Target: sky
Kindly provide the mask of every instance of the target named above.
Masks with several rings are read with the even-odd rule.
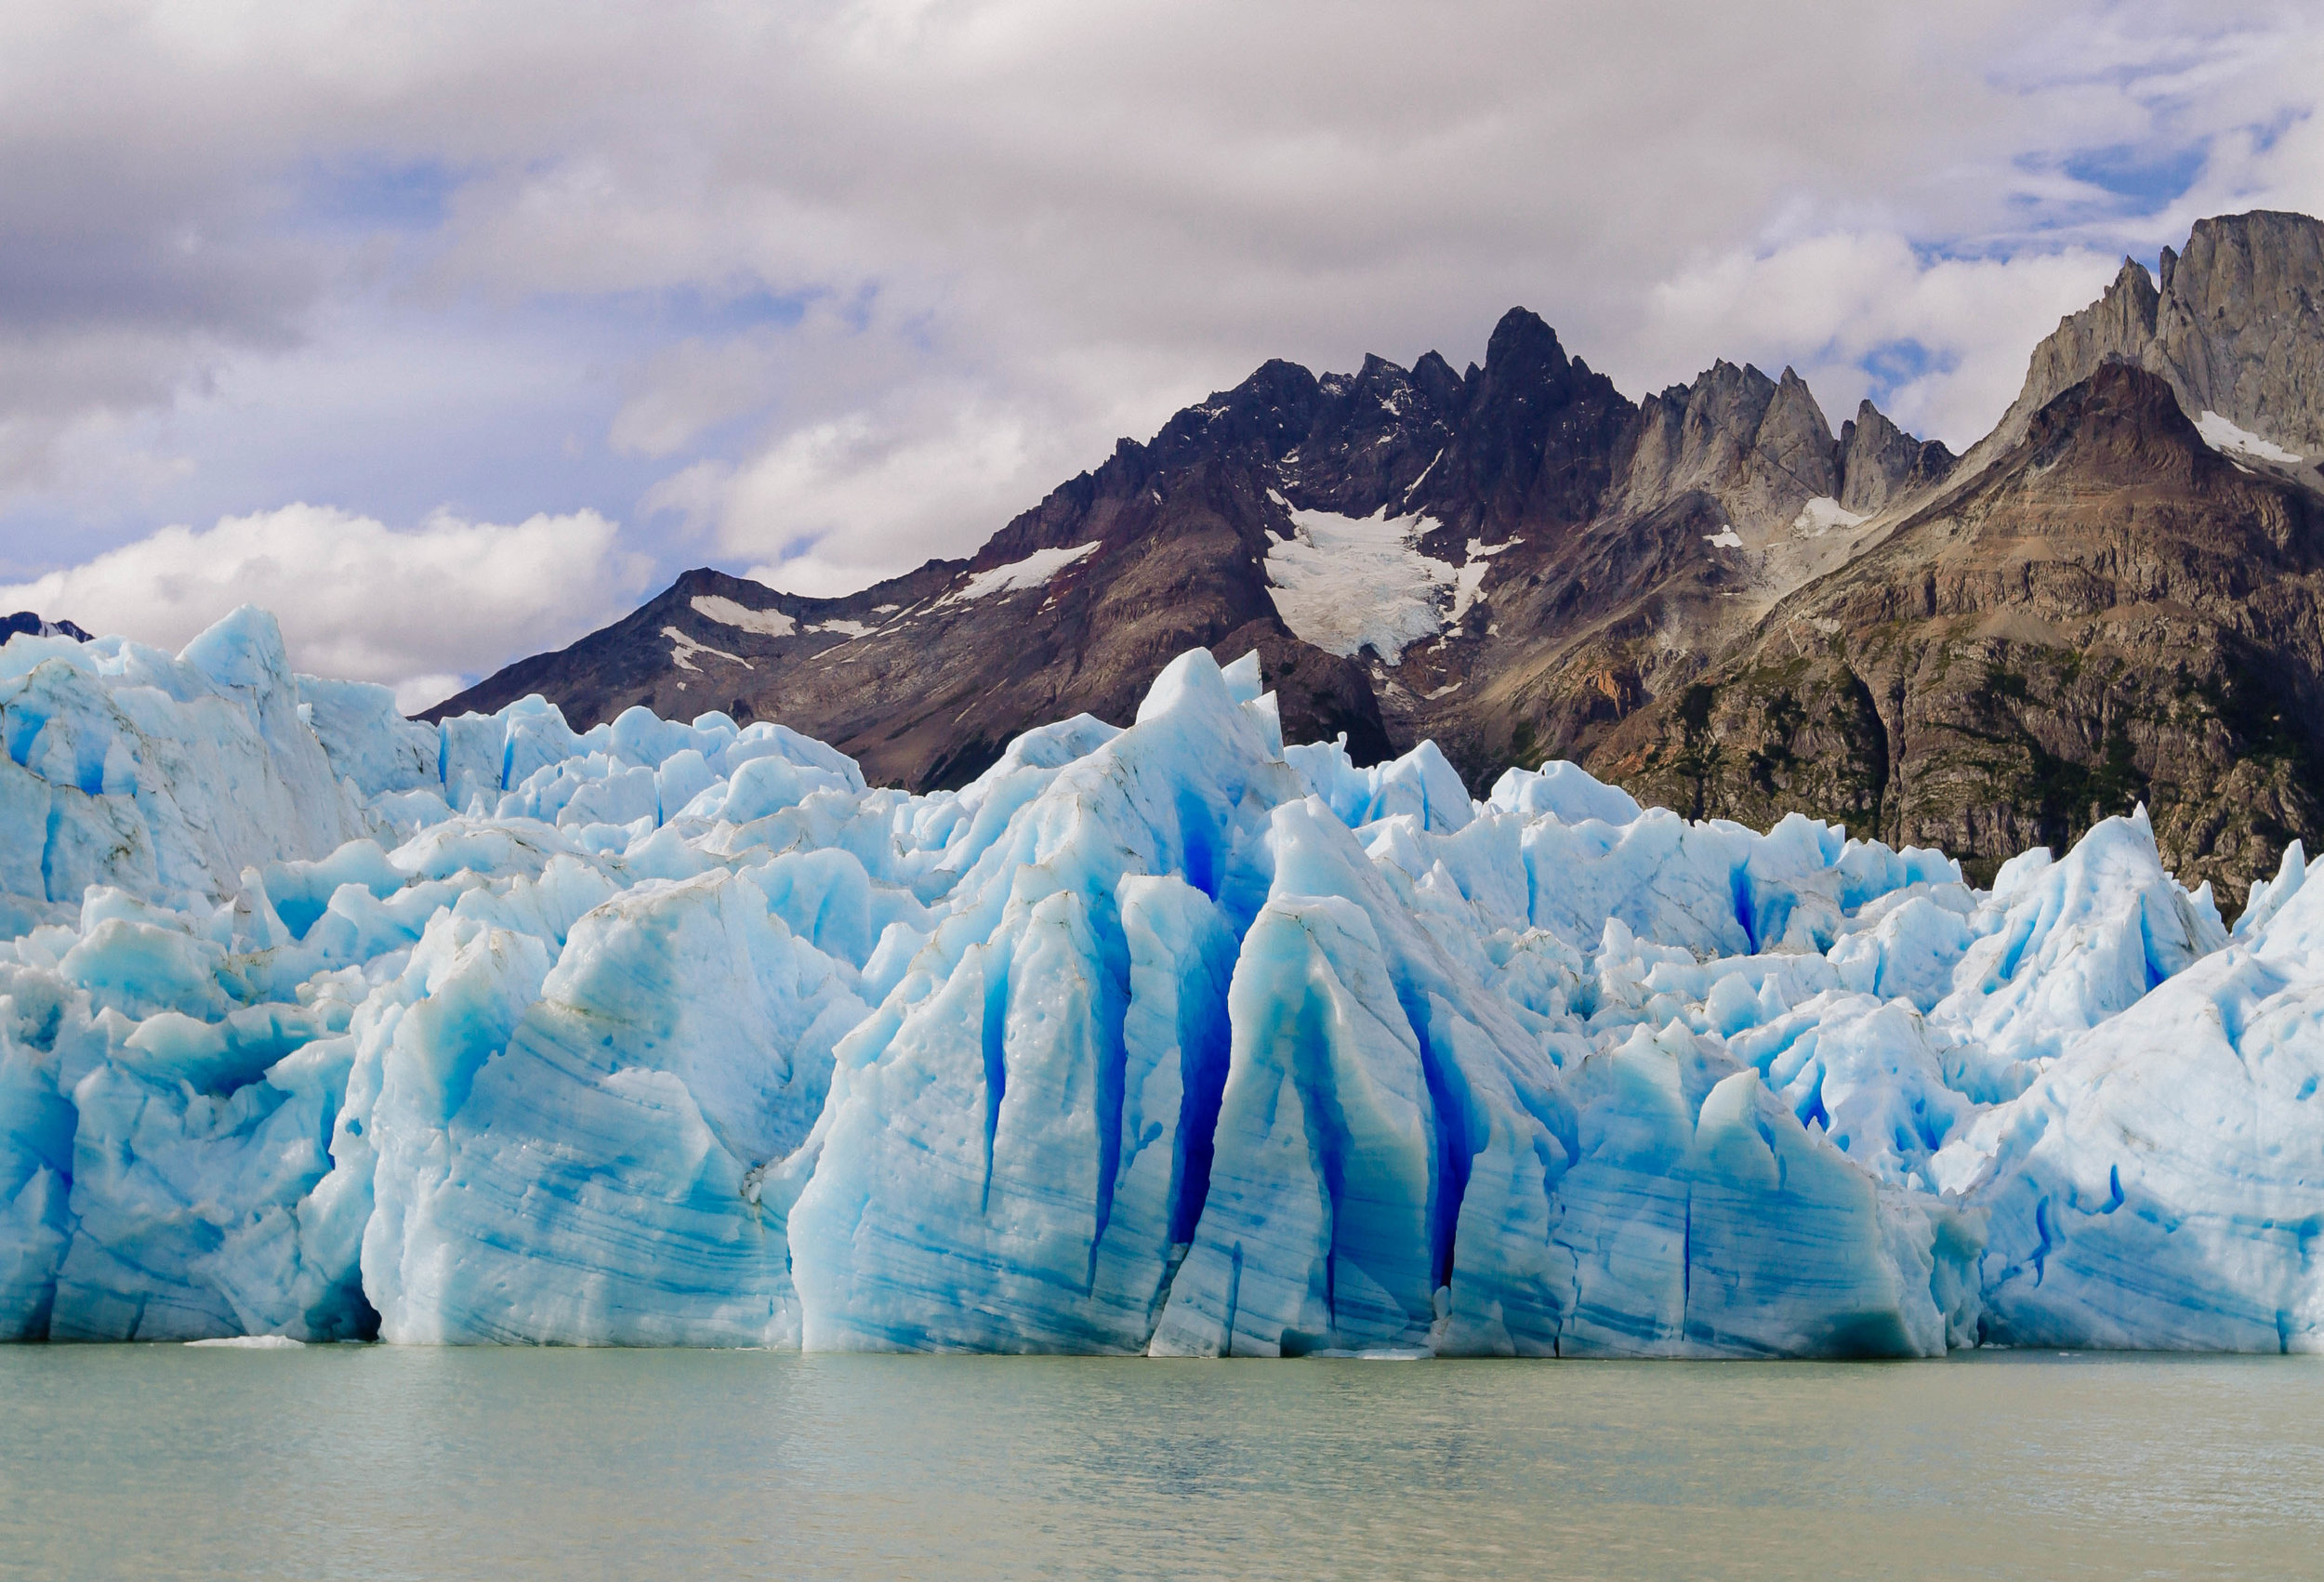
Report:
[[[2126,254],[2150,262],[2202,216],[2265,206],[2324,214],[2324,9],[2312,5],[1990,3],[1275,4],[1059,0],[238,2],[11,1],[0,24],[0,603],[174,647],[241,602],[274,609],[300,668],[385,682],[417,708],[518,656],[573,641],[702,563],[827,596],[976,546],[1051,488],[1276,355],[1325,371],[1436,350],[1466,363],[1510,305],[1528,306],[1634,399],[1726,360],[1800,370],[1835,428],[1868,396],[1908,428],[1965,449],[2007,406],[2040,336],[2100,292]]]

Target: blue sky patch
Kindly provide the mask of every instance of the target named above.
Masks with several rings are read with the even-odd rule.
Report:
[[[442,227],[453,195],[467,178],[446,162],[431,159],[397,161],[381,155],[357,154],[313,165],[299,175],[295,217],[318,230],[427,233]]]
[[[2143,215],[2159,213],[2186,192],[2194,185],[2209,156],[2208,143],[2200,141],[2168,150],[2122,144],[2086,151],[2066,157],[2061,167],[2067,176],[2124,201],[2129,213]]]

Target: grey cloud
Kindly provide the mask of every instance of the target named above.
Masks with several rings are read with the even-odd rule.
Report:
[[[41,377],[0,380],[0,424],[109,402],[197,400],[200,374],[231,364],[256,421],[298,422],[291,396],[269,393],[269,349],[327,328],[348,294],[385,288],[408,304],[567,298],[629,323],[607,428],[586,441],[667,464],[646,498],[542,501],[627,516],[634,543],[667,534],[824,592],[967,546],[1043,489],[1271,355],[1344,368],[1367,352],[1475,356],[1499,310],[1523,301],[1633,394],[1687,377],[1720,355],[1802,365],[1829,412],[1852,410],[1871,349],[1906,338],[1928,347],[1932,369],[1893,392],[1901,415],[1961,443],[2005,402],[2036,331],[2102,285],[2116,249],[2176,240],[2195,212],[2273,200],[2317,204],[2318,25],[2276,8],[2130,2],[2027,12],[2021,5],[1647,4],[1625,7],[1158,5],[860,0],[772,7],[479,6],[263,8],[185,24],[182,10],[88,14],[57,3],[1,28],[0,199],[43,218],[24,244],[1,243],[1,338],[45,336]],[[383,253],[302,227],[295,174],[346,155],[435,162],[462,173],[438,232]],[[2199,146],[2207,156],[2188,191],[2158,207],[2072,176],[2076,151]],[[812,302],[799,323],[722,323],[716,306],[759,291]],[[349,362],[375,365],[392,347],[348,343]],[[711,307],[658,320],[674,296]]]

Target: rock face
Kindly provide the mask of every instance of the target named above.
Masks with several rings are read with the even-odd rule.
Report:
[[[2207,878],[2238,892],[2294,837],[2324,829],[2324,501],[2283,481],[2258,475],[2209,447],[2159,376],[2115,361],[2036,411],[2025,437],[1975,477],[1922,508],[1866,554],[1779,604],[1748,642],[1684,690],[1627,718],[1593,758],[1639,792],[1702,816],[1756,817],[1762,810],[1814,809],[1899,844],[1938,845],[1982,857],[1987,873],[2000,856],[2041,843],[2059,849],[2106,815],[2142,800],[2153,807],[2158,843],[2187,884]]]
[[[2143,266],[2128,257],[2101,300],[2068,317],[2033,353],[2025,388],[1995,429],[1970,455],[1973,468],[1987,464],[2023,438],[2033,414],[2111,360],[2135,363],[2167,379],[2191,418],[2208,412],[2229,417],[2238,428],[2311,462],[2324,452],[2324,222],[2297,214],[2256,211],[2197,222],[2184,254],[2162,250],[2160,286]]]
[[[1358,761],[1376,761],[1430,731],[1450,731],[1475,773],[1509,762],[1510,725],[1488,704],[1480,728],[1442,705],[1463,689],[1520,670],[1538,640],[1578,616],[1631,611],[1658,589],[1683,599],[1701,573],[1717,584],[1695,601],[1713,603],[1736,579],[1700,560],[1703,542],[1736,522],[1757,542],[1782,534],[1812,498],[1836,494],[1849,465],[1873,469],[1865,488],[1885,496],[1947,458],[1870,414],[1903,462],[1865,448],[1853,465],[1802,380],[1724,363],[1639,409],[1565,348],[1540,318],[1519,308],[1496,325],[1484,365],[1458,374],[1434,352],[1406,369],[1373,356],[1355,374],[1317,376],[1281,361],[1176,416],[1147,444],[1124,440],[1104,465],[1064,484],[962,561],[939,561],[843,600],[805,600],[707,570],[693,572],[632,615],[561,653],[522,661],[429,712],[429,718],[492,708],[539,691],[582,727],[641,704],[670,715],[718,709],[742,719],[772,718],[841,745],[876,779],[925,788],[961,784],[984,769],[1024,723],[1081,710],[1123,724],[1160,663],[1191,645],[1230,657],[1259,649],[1292,740],[1346,735]],[[1403,632],[1421,631],[1423,642],[1358,641],[1279,597],[1301,555],[1331,588],[1357,600],[1378,591],[1333,575],[1351,535],[1363,539],[1389,581],[1405,578]]]
[[[1925,493],[1949,474],[1957,459],[1941,442],[1918,440],[1901,431],[1867,399],[1853,420],[1842,424],[1839,443],[1841,474],[1844,481],[1838,496],[1840,506],[1848,512],[1863,515],[1876,514],[1895,500]]]
[[[1904,433],[1867,401],[1835,436],[1804,381],[1724,362],[1634,406],[1531,312],[1513,309],[1493,331],[1484,367],[1369,358],[1351,376],[1271,363],[1051,493],[964,560],[943,560],[843,600],[809,600],[709,571],[693,572],[640,612],[561,653],[521,662],[430,713],[488,710],[539,691],[584,727],[631,705],[778,720],[842,746],[875,781],[928,788],[965,783],[1027,724],[1081,711],[1125,724],[1159,666],[1187,646],[1261,654],[1291,741],[1345,735],[1359,763],[1433,736],[1476,791],[1509,766],[1567,757],[1681,809],[1762,823],[1799,809],[1897,841],[1940,842],[1979,868],[2032,842],[2061,843],[2145,798],[2165,857],[2234,903],[2293,837],[2324,837],[2316,631],[2324,624],[2310,560],[2324,471],[2324,225],[2302,216],[2260,213],[2202,221],[2156,279],[2136,262],[2034,350],[2021,397],[1967,456]]]
[[[2182,257],[2164,250],[2150,366],[2167,375],[2189,409],[2234,415],[2240,425],[2311,459],[2324,453],[2324,224],[2304,215],[2264,211],[2198,222]]]
[[[1685,390],[1673,387],[1644,403],[1621,504],[1629,510],[1642,513],[1696,490],[1710,494],[1730,517],[1761,533],[1789,521],[1811,498],[1839,494],[1841,455],[1826,419],[1804,383],[1788,367],[1776,382],[1749,365],[1739,368],[1722,360]]]
[[[1064,484],[962,561],[939,561],[843,600],[805,600],[708,571],[693,572],[633,615],[561,653],[521,662],[430,712],[430,718],[494,707],[537,690],[584,726],[641,703],[667,714],[717,708],[744,718],[772,718],[842,746],[875,778],[923,788],[962,784],[985,768],[1027,722],[1083,712],[1125,724],[1162,663],[1190,646],[1261,654],[1293,740],[1345,734],[1360,761],[1378,761],[1394,750],[1372,674],[1353,656],[1308,642],[1282,619],[1271,592],[1269,552],[1297,538],[1296,511],[1340,519],[1407,519],[1447,572],[1467,561],[1466,543],[1575,532],[1597,512],[1636,410],[1601,376],[1569,357],[1539,318],[1518,309],[1495,329],[1486,365],[1458,376],[1433,353],[1409,371],[1374,357],[1355,375],[1324,376],[1279,361],[1175,417],[1146,445],[1124,440],[1106,464]]]

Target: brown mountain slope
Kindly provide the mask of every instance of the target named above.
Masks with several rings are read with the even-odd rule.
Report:
[[[2031,417],[2025,438],[1846,566],[1782,601],[1740,648],[1689,684],[1625,719],[1588,754],[1591,768],[1684,811],[1760,824],[1799,808],[1894,842],[1940,846],[1983,870],[2036,843],[2061,847],[2099,818],[2146,799],[2165,854],[2187,883],[2212,877],[2235,901],[2292,836],[2324,829],[2324,502],[2295,486],[2241,467],[2206,445],[2160,376],[2115,362],[2052,401]]]

